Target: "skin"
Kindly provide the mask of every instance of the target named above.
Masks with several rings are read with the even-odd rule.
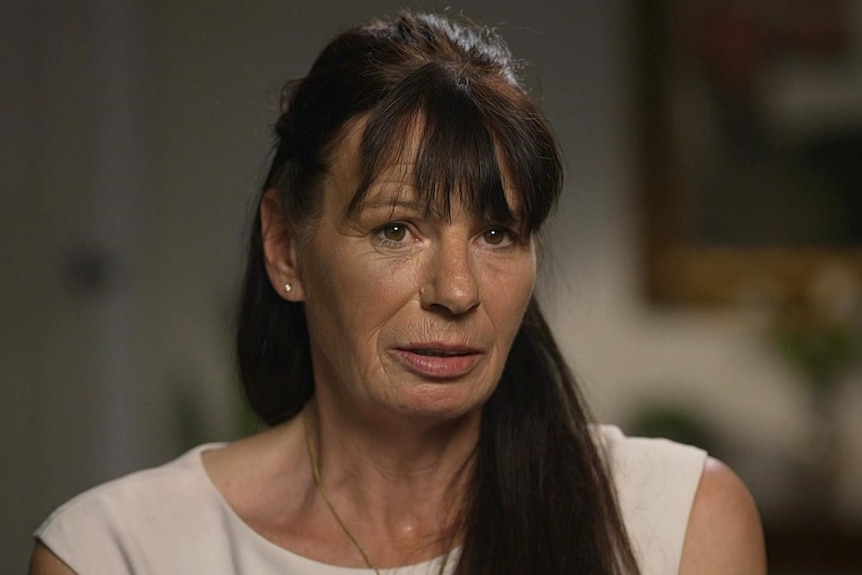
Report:
[[[324,485],[348,525],[363,525],[363,542],[377,567],[389,567],[431,558],[449,548],[448,532],[457,513],[470,455],[477,441],[481,407],[496,386],[535,283],[536,258],[533,240],[495,223],[475,217],[456,203],[448,215],[430,213],[417,203],[409,164],[398,164],[380,174],[355,217],[346,217],[347,207],[360,180],[357,163],[362,124],[348,128],[326,183],[323,210],[310,233],[291,234],[275,193],[267,193],[262,210],[269,278],[287,300],[304,302],[309,326],[315,379],[315,399],[309,406],[313,440],[319,451]],[[410,351],[438,346],[471,350],[467,367],[452,373],[418,369],[413,365],[438,362]],[[347,541],[344,565],[363,566],[364,561],[324,507],[322,522],[335,541]],[[314,549],[324,536],[304,546],[310,556],[334,562],[328,549]]]
[[[679,571],[679,575],[765,575],[767,571],[765,546],[762,525],[756,505],[746,486],[730,468],[714,458],[708,458],[695,498],[690,517]]]
[[[506,227],[471,216],[460,204],[453,205],[450,216],[430,214],[415,200],[410,165],[396,165],[385,171],[371,187],[367,198],[356,217],[345,217],[345,210],[360,179],[355,164],[361,129],[351,129],[343,144],[347,152],[337,155],[328,182],[322,216],[316,224],[310,241],[302,245],[277,240],[288,235],[279,222],[265,218],[275,239],[267,241],[270,278],[277,287],[289,282],[294,289],[284,297],[304,302],[310,331],[317,398],[321,410],[353,425],[379,427],[390,441],[394,432],[424,433],[461,418],[477,421],[482,403],[494,390],[535,283],[536,260],[532,238],[520,238]],[[416,371],[412,362],[427,363],[410,349],[450,345],[475,351],[469,373],[436,376]]]
[[[720,461],[710,458],[707,463],[694,501],[684,546],[679,575],[765,575],[767,570],[762,528],[756,507],[748,491],[736,475]],[[30,570],[31,575],[75,575],[72,571],[43,546],[37,544]]]
[[[360,127],[348,128],[324,185],[323,212],[310,229],[295,231],[288,225],[275,191],[266,192],[261,209],[267,272],[276,291],[290,301],[305,302],[311,340],[316,392],[302,416],[252,437],[203,454],[203,461],[212,481],[239,516],[264,537],[278,545],[315,560],[350,567],[365,567],[365,562],[319,494],[310,468],[305,422],[320,462],[322,481],[334,505],[379,569],[414,563],[446,553],[453,541],[452,526],[459,510],[483,404],[496,385],[535,283],[536,260],[533,242],[500,225],[477,218],[457,203],[446,217],[415,207],[409,164],[393,166],[372,186],[366,203],[355,218],[345,218],[346,207],[359,180],[356,166]],[[710,460],[696,494],[680,574],[765,574],[758,515],[742,483],[725,466]],[[36,544],[30,575],[67,575],[73,572],[42,545]],[[471,351],[468,361],[426,358],[415,351],[443,344]]]
[[[726,466],[717,460],[710,458],[707,463],[694,501],[685,541],[679,575],[762,575],[767,573],[762,529],[756,507],[748,491],[736,475]],[[74,575],[73,571],[42,545],[38,544],[31,560],[30,575]]]

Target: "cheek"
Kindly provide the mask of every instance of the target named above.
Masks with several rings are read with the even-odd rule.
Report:
[[[325,286],[319,299],[326,305],[333,306],[341,328],[352,330],[364,340],[373,336],[376,330],[410,301],[415,291],[417,273],[415,264],[408,260],[396,261],[380,257],[376,252],[371,254],[344,254],[331,260],[333,264],[321,279]]]
[[[484,305],[488,306],[488,313],[492,320],[499,335],[509,341],[513,339],[521,323],[522,319],[534,290],[536,278],[535,265],[533,259],[528,259],[513,266],[502,267],[493,270],[490,276],[490,284],[489,295],[485,297]]]
[[[416,292],[417,267],[415,263],[406,260],[398,262],[387,261],[383,259],[363,261],[361,272],[355,281],[368,305],[373,308],[395,308],[403,306]]]

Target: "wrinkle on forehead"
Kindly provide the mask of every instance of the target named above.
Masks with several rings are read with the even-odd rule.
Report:
[[[441,128],[429,123],[423,113],[391,126],[377,126],[377,133],[369,133],[368,116],[361,117],[346,128],[345,138],[360,155],[357,159],[358,185],[347,208],[348,216],[355,214],[362,206],[374,201],[407,202],[421,204],[423,213],[450,218],[453,207],[468,212],[474,217],[508,223],[521,222],[523,215],[523,199],[503,159],[500,147],[488,130],[483,129],[479,139],[469,137],[459,142],[459,135],[454,135],[455,145],[446,147],[441,146],[452,134],[439,135]],[[442,130],[451,130],[451,126],[444,126]]]

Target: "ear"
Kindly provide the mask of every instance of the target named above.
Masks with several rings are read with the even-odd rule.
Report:
[[[261,233],[264,257],[267,273],[273,289],[282,297],[288,301],[297,302],[304,300],[304,291],[298,266],[296,239],[286,219],[281,200],[278,193],[275,189],[269,189],[264,193],[260,206]],[[286,290],[286,285],[290,286],[290,291]]]

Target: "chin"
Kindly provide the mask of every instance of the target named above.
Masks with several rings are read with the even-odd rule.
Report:
[[[493,387],[485,392],[479,393],[475,390],[464,389],[457,384],[449,383],[434,383],[432,384],[423,384],[412,389],[398,403],[396,410],[410,417],[441,421],[453,420],[473,415],[479,415],[485,402],[493,391]]]

